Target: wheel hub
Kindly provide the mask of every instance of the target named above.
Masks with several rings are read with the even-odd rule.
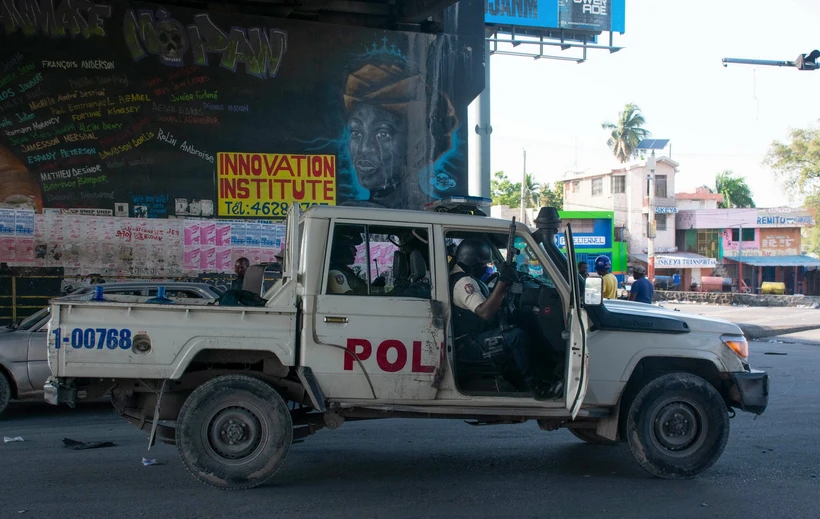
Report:
[[[208,443],[215,453],[224,458],[235,460],[244,458],[252,454],[258,446],[261,440],[261,425],[259,420],[251,410],[243,407],[229,407],[219,411],[213,416],[208,429]]]
[[[691,406],[684,402],[671,402],[659,410],[654,421],[654,434],[658,441],[664,448],[675,451],[686,449],[698,438],[701,429],[697,411]]]

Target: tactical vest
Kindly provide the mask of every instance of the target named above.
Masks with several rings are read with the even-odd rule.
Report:
[[[454,337],[458,338],[465,335],[471,336],[495,327],[495,322],[488,322],[473,312],[459,307],[454,302],[451,304],[452,310],[452,319],[454,330]],[[463,278],[467,277],[471,277],[468,273],[462,272],[459,272],[450,274],[450,293],[454,295],[454,288],[457,282]],[[474,285],[477,285],[485,299],[489,297],[489,289],[486,284],[473,278]]]

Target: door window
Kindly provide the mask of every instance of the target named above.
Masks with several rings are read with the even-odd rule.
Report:
[[[326,294],[405,297],[430,299],[432,291],[430,264],[429,232],[426,228],[389,225],[339,224],[334,225],[330,243],[330,257],[326,274]]]

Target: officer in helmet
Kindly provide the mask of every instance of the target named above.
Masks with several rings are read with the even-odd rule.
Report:
[[[357,245],[364,243],[360,232],[356,229],[345,228],[341,226],[337,226],[335,231],[331,249],[330,267],[327,292],[333,294],[367,294],[367,283],[359,277],[351,267],[355,261]]]
[[[601,255],[596,258],[594,266],[596,271],[603,279],[603,298],[608,299],[616,299],[618,282],[616,277],[611,272],[611,261],[607,256]]]
[[[502,330],[499,325],[499,315],[506,291],[517,279],[515,265],[504,265],[501,269],[497,285],[492,292],[481,279],[488,264],[492,262],[492,251],[490,245],[485,240],[465,239],[458,246],[455,253],[455,266],[451,269],[450,284],[453,300],[453,315],[454,333],[457,340],[469,336],[473,345],[478,347],[478,351],[472,348],[460,353],[466,357],[480,357],[489,344],[501,344],[506,353],[511,357],[535,399],[542,400],[554,398],[560,395],[564,386],[560,380],[549,384],[537,378],[528,339],[524,331],[518,328],[512,327]]]

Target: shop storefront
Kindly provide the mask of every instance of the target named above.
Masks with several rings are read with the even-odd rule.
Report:
[[[663,253],[654,255],[655,273],[655,281],[662,279],[670,281],[666,285],[677,290],[687,290],[694,284],[700,286],[704,277],[711,277],[716,265],[716,259],[692,253]],[[647,254],[630,255],[630,260],[647,265],[648,259]]]
[[[626,273],[627,259],[626,243],[617,239],[617,235],[614,225],[614,211],[559,211],[559,215],[562,221],[562,227],[569,223],[572,229],[576,254],[576,262],[584,261],[588,263],[590,272],[593,272],[595,259],[599,256],[607,256],[612,261],[612,270],[620,282],[624,281]],[[564,233],[556,234],[556,242],[563,252],[566,253],[566,243]]]

